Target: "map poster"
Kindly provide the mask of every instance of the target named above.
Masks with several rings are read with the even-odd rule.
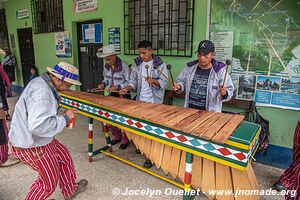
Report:
[[[300,17],[299,6],[296,1],[283,1],[273,0],[253,1],[231,0],[211,0],[210,21],[210,33],[227,32],[234,32],[232,57],[233,65],[233,72],[243,73],[247,71],[262,75],[300,77]]]
[[[290,109],[299,109],[300,99],[300,86],[297,81],[300,77],[300,15],[298,1],[285,1],[271,0],[253,1],[231,0],[211,0],[210,13],[210,39],[216,42],[216,49],[220,49],[216,52],[218,58],[224,61],[224,57],[229,55],[230,48],[228,44],[232,43],[232,56],[231,75],[238,74],[236,81],[239,87],[242,82],[247,83],[252,79],[246,75],[241,83],[241,74],[249,75],[247,74],[255,75],[257,78],[254,95],[246,92],[248,86],[253,89],[252,85],[245,85],[244,89],[236,89],[236,98],[249,99],[255,99],[257,103],[266,106],[271,106]]]

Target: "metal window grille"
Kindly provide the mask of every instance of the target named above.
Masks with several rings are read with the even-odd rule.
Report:
[[[0,48],[9,47],[9,43],[8,32],[6,22],[5,10],[4,9],[0,9]]]
[[[63,7],[62,0],[31,0],[33,27],[34,34],[35,33],[46,33],[51,32],[64,31],[63,9]]]
[[[129,55],[136,54],[137,46],[140,41],[145,40],[151,41],[153,45],[153,49],[155,49],[159,55],[176,56],[192,56],[193,29],[194,21],[194,0],[124,0],[124,15],[125,37],[125,54]]]

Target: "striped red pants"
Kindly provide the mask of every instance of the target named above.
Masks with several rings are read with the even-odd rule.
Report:
[[[294,136],[293,153],[293,161],[291,165],[283,174],[280,178],[280,181],[285,185],[287,190],[295,190],[297,191],[296,196],[286,195],[286,200],[299,200],[300,198],[300,121],[298,121],[297,127],[296,127]]]
[[[29,165],[32,169],[38,172],[38,177],[36,181],[31,185],[29,192],[26,197],[26,200],[43,200],[47,198],[54,192],[56,187],[58,183],[64,197],[67,199],[71,197],[78,186],[75,182],[76,178],[76,174],[72,159],[70,154],[66,147],[54,139],[53,141],[45,146],[33,148],[26,149],[12,148],[12,155],[17,159],[21,160],[25,164]]]
[[[5,132],[6,140],[6,144],[0,145],[0,165],[4,164],[8,159],[8,129],[6,124],[6,120],[4,119],[0,119],[1,120],[3,121],[1,122],[0,123],[3,123],[3,125]]]

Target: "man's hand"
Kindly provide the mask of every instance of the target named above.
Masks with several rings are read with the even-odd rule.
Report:
[[[145,80],[151,85],[157,88],[160,88],[160,84],[157,79],[154,79],[150,77],[145,77]]]
[[[8,110],[6,112],[5,110],[6,116],[6,121],[9,122],[11,121],[11,117]]]
[[[69,118],[70,119],[76,118],[75,117],[75,113],[76,115],[77,111],[76,109],[70,109],[65,112],[65,113]]]
[[[109,92],[119,91],[118,90],[120,89],[116,86],[111,86],[109,90]]]
[[[1,107],[0,109],[0,119],[5,119],[6,117],[6,113]]]
[[[174,82],[173,89],[173,91],[178,92],[181,90],[181,85],[177,83]]]
[[[133,90],[133,88],[129,85],[127,85],[127,86],[120,90],[119,89],[119,93],[120,95],[124,95]]]
[[[105,86],[103,82],[102,83],[98,85],[99,90],[100,89],[104,89]]]
[[[222,97],[224,97],[228,94],[227,93],[226,87],[221,85],[219,88],[219,92]]]

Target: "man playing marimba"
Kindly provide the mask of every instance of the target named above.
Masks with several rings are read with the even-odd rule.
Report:
[[[97,56],[104,59],[106,63],[103,70],[103,75],[104,79],[101,84],[98,85],[98,88],[103,89],[106,87],[110,88],[109,90],[111,96],[120,97],[119,93],[115,92],[127,86],[129,82],[130,72],[129,66],[116,55],[118,54],[115,50],[114,45],[109,45],[103,46],[103,51],[97,53]],[[110,127],[112,135],[112,139],[111,144],[113,145],[121,142],[119,149],[123,150],[127,148],[129,141],[125,133],[120,129],[111,125]],[[128,99],[131,99],[130,94],[131,93],[127,93],[123,96]]]
[[[200,41],[197,52],[198,54],[198,59],[187,63],[187,65],[181,72],[177,78],[177,83],[174,83],[173,90],[179,92],[185,91],[185,102],[184,106],[186,107],[217,112],[222,112],[222,102],[230,100],[233,94],[234,88],[230,75],[228,73],[225,77],[226,69],[225,64],[214,59],[215,52],[214,44],[208,40]]]
[[[163,73],[166,77],[168,76],[167,71],[166,65],[159,56],[154,55],[153,52],[152,45],[150,41],[143,41],[138,44],[139,57],[135,59],[136,68],[131,72],[129,85],[120,91],[123,94],[125,94],[129,91],[137,91],[137,96],[136,100],[141,101],[155,103],[162,103],[166,86],[167,88],[167,79],[161,74]],[[150,168],[153,166],[150,160],[147,159],[144,164],[144,168]]]
[[[73,199],[79,193],[84,191],[87,187],[88,181],[83,179],[76,184],[76,173],[71,155],[66,147],[54,138],[75,116],[76,111],[72,109],[68,110],[63,114],[58,114],[57,111],[61,98],[58,92],[67,91],[74,84],[80,86],[78,69],[72,65],[64,62],[60,62],[53,68],[47,67],[49,73],[45,73],[29,82],[16,104],[9,133],[9,141],[12,146],[12,155],[17,159],[21,160],[24,164],[28,165],[34,170],[38,172],[37,180],[33,183],[25,199],[28,200],[35,199],[39,199],[43,200],[48,198],[55,190],[58,184],[65,199]]]

